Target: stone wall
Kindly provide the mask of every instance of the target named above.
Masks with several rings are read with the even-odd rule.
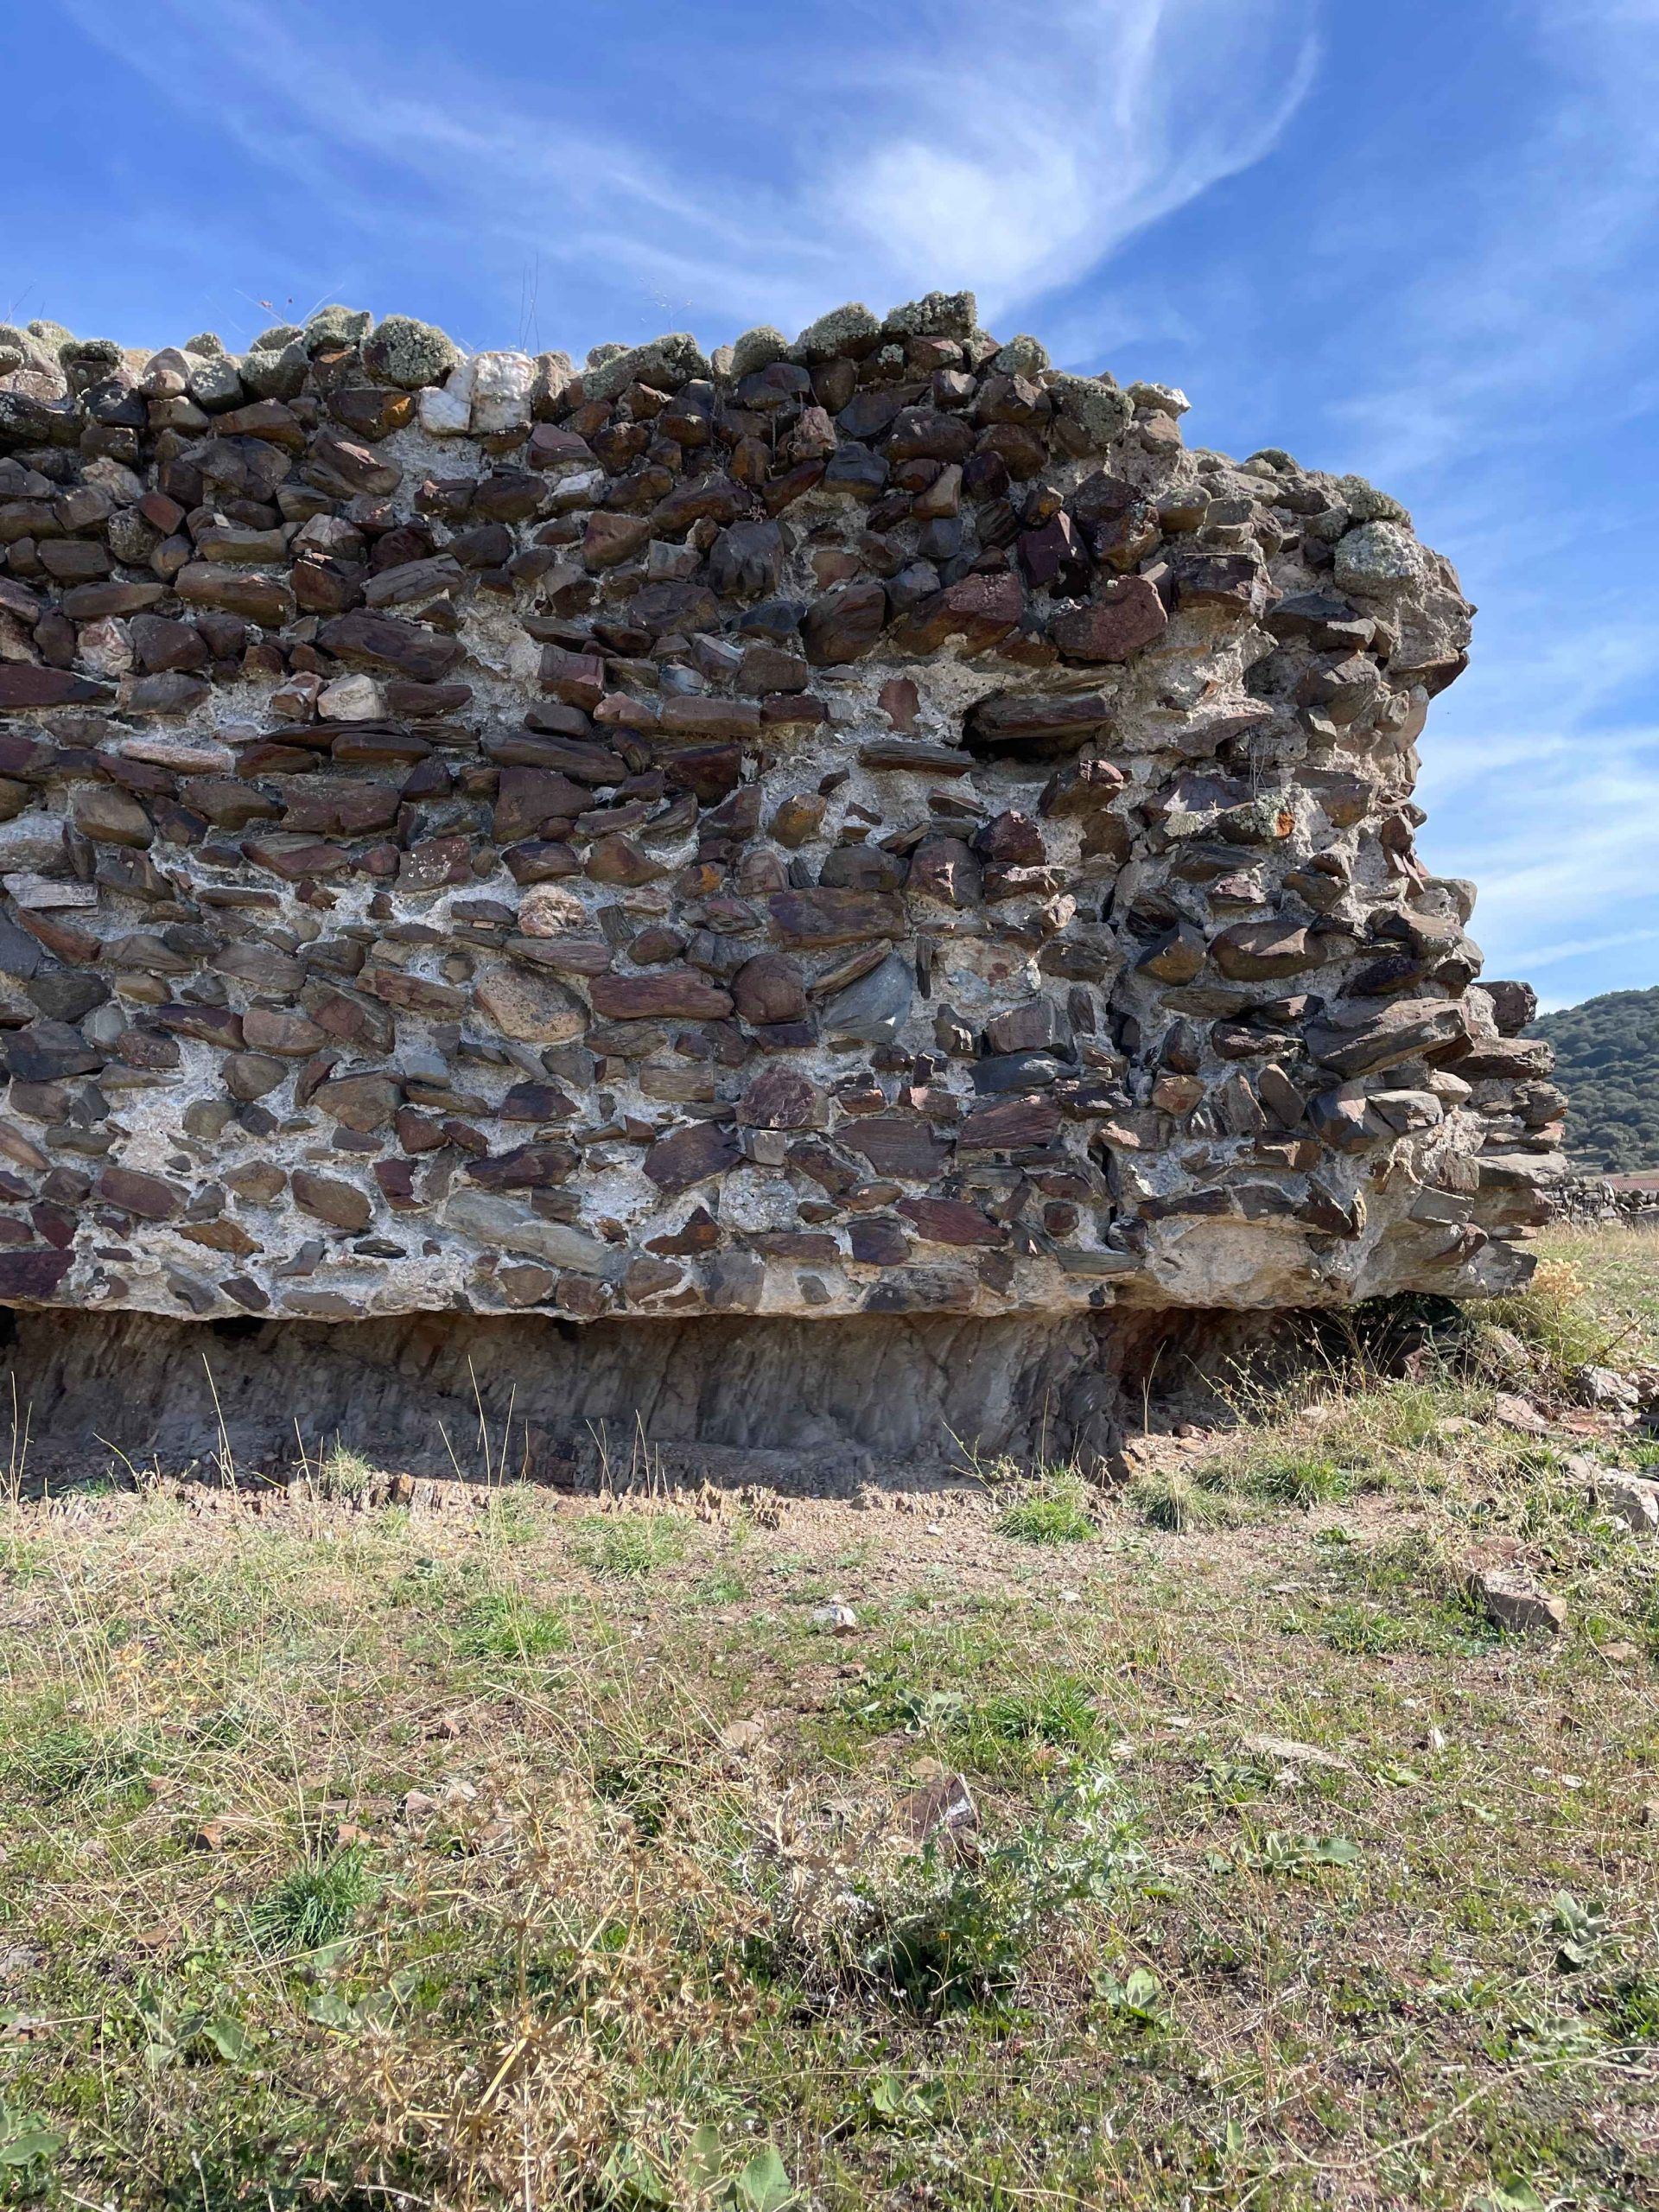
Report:
[[[1569,1173],[1566,1179],[1554,1183],[1546,1193],[1552,1214],[1558,1220],[1582,1226],[1598,1223],[1629,1226],[1659,1227],[1659,1174],[1603,1176]]]
[[[1183,445],[1179,392],[1054,372],[1037,340],[986,336],[969,296],[930,296],[886,317],[843,308],[790,340],[760,329],[706,359],[688,336],[590,355],[460,354],[429,327],[332,308],[232,358],[210,336],[150,353],[35,324],[0,343],[0,1301],[179,1316],[334,1319],[526,1309],[576,1322],[717,1314],[1087,1317],[1104,1306],[1310,1306],[1408,1287],[1475,1294],[1517,1281],[1562,1111],[1522,985],[1479,985],[1468,884],[1429,877],[1414,853],[1415,744],[1433,699],[1464,667],[1471,615],[1453,573],[1385,495],[1268,450],[1240,463]]]

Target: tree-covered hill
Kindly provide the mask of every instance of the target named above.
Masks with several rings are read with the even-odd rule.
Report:
[[[1539,1018],[1529,1033],[1549,1039],[1557,1055],[1554,1079],[1569,1098],[1567,1147],[1574,1166],[1586,1172],[1618,1173],[1659,1169],[1659,987],[1608,994]]]

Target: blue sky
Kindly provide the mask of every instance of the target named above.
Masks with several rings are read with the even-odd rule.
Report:
[[[1362,472],[1403,499],[1479,605],[1474,667],[1438,704],[1422,746],[1429,862],[1481,883],[1475,926],[1493,973],[1529,975],[1548,1004],[1659,981],[1659,570],[1654,554],[1659,382],[1659,0],[492,0],[472,9],[435,0],[13,0],[0,8],[0,54],[9,70],[7,219],[0,239],[0,321],[49,314],[80,334],[162,345],[213,327],[231,344],[330,299],[435,319],[467,346],[588,346],[688,327],[711,345],[759,321],[794,328],[843,298],[884,308],[933,285],[975,285],[989,327],[1033,330],[1065,365],[1179,383],[1193,399],[1189,438],[1242,454],[1271,442],[1317,466]]]

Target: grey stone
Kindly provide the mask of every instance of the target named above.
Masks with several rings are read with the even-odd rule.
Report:
[[[913,961],[894,953],[860,980],[825,1000],[820,1012],[825,1036],[850,1038],[874,1044],[894,1043],[908,1016],[916,995]]]
[[[464,1189],[449,1197],[442,1211],[443,1224],[488,1247],[525,1255],[551,1266],[608,1280],[619,1274],[626,1254],[573,1225],[544,1220],[508,1198]]]

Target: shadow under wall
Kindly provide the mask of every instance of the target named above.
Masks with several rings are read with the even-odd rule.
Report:
[[[1228,1345],[1286,1317],[1163,1312],[986,1319],[941,1316],[804,1320],[750,1317],[610,1320],[582,1326],[551,1318],[423,1314],[350,1324],[248,1319],[205,1324],[141,1314],[21,1308],[11,1313],[1,1358],[29,1426],[30,1473],[71,1475],[101,1471],[115,1452],[171,1471],[230,1450],[238,1470],[274,1471],[343,1442],[387,1471],[482,1479],[481,1427],[507,1476],[584,1484],[596,1475],[601,1449],[624,1470],[639,1440],[694,1466],[699,1451],[713,1455],[712,1473],[738,1474],[730,1454],[790,1455],[797,1466],[755,1466],[752,1478],[832,1491],[901,1462],[917,1471],[962,1464],[966,1454],[1098,1465],[1110,1457],[1126,1411],[1138,1422],[1147,1377],[1174,1387]]]

